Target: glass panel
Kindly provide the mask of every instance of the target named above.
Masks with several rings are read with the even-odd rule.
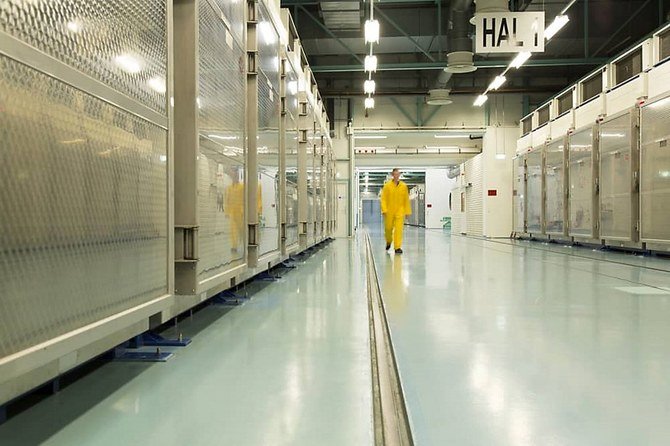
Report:
[[[641,203],[641,234],[644,239],[670,241],[670,178],[670,98],[665,98],[642,108],[641,123],[641,183],[640,187]]]
[[[565,164],[565,150],[563,138],[549,143],[545,149],[545,186],[546,190],[545,211],[545,229],[547,233],[556,234],[563,234],[565,227]]]
[[[525,232],[525,179],[524,177],[525,173],[524,158],[520,156],[514,160],[513,168],[514,166],[514,186],[513,195],[514,217],[514,230],[517,232]]]
[[[9,0],[0,2],[0,30],[77,69],[161,113],[166,113],[165,86],[167,66],[167,2],[159,0],[128,1],[124,0],[77,0],[61,1]]]
[[[670,57],[670,28],[659,35],[660,47],[660,60],[664,60]]]
[[[615,63],[616,84],[619,84],[639,74],[642,70],[642,49],[640,48]]]
[[[527,231],[530,233],[542,233],[542,154],[540,149],[531,152],[526,155],[527,185]]]
[[[245,52],[236,41],[230,46],[226,41],[228,31],[221,17],[209,2],[202,2],[199,11],[199,125],[200,140],[198,165],[199,173],[198,180],[199,244],[198,281],[202,282],[226,270],[231,264],[243,262],[245,253],[246,237],[245,224],[244,129],[245,97],[236,93],[245,89],[246,81],[239,73],[239,58],[244,57]]]
[[[259,125],[258,132],[257,153],[259,177],[257,200],[259,223],[259,233],[260,237],[259,254],[266,254],[279,248],[279,233],[278,229],[279,211],[277,204],[277,194],[279,159],[279,128],[280,110],[279,95],[266,80],[265,76],[260,73],[258,87],[258,119]]]
[[[559,115],[563,114],[573,108],[573,92],[574,91],[570,90],[557,98],[558,106],[558,111]]]
[[[4,357],[152,300],[167,293],[168,236],[167,155],[167,134],[166,130],[4,56],[0,56],[1,149],[0,202],[0,358]],[[38,20],[29,20],[36,26],[42,26]]]
[[[582,103],[583,103],[593,98],[602,93],[602,73],[598,73],[582,83]]]
[[[540,126],[545,124],[549,121],[550,117],[550,109],[549,105],[547,105],[537,110],[539,111],[538,112],[538,125]]]
[[[532,115],[522,120],[522,124],[523,134],[525,135],[531,132],[532,128]]]
[[[594,216],[593,201],[593,185],[594,181],[593,174],[593,132],[592,127],[570,135],[569,156],[569,186],[570,235],[593,237],[593,220]]]
[[[631,199],[632,173],[632,155],[631,118],[630,114],[625,114],[620,117],[600,124],[600,210],[601,232],[603,238],[613,238],[630,240],[632,232],[632,203]]]

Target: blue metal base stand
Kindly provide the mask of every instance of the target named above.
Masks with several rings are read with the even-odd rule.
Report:
[[[280,276],[276,276],[272,274],[268,271],[264,271],[259,274],[254,278],[257,280],[273,282],[276,281],[280,278],[282,278]]]
[[[162,352],[159,347],[154,351],[132,351],[122,348],[115,349],[115,359],[120,361],[131,362],[166,362],[174,356],[174,353],[170,352]]]
[[[129,346],[132,348],[137,348],[145,346],[152,347],[185,347],[191,343],[191,339],[182,337],[181,333],[177,339],[167,339],[160,335],[152,332],[146,332],[132,339]]]
[[[231,291],[227,290],[220,293],[212,298],[211,301],[212,303],[217,305],[236,306],[241,305],[250,299],[244,296],[239,295]]]
[[[293,269],[297,268],[297,266],[289,262],[293,262],[290,259],[280,263],[280,266],[287,269]]]

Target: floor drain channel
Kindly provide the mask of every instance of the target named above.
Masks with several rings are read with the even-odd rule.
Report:
[[[370,332],[370,341],[372,369],[372,381],[374,416],[375,442],[376,446],[411,446],[413,443],[405,401],[394,353],[380,289],[369,236],[366,234],[366,270]]]

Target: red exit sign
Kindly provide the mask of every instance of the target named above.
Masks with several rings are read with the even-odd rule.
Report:
[[[497,190],[495,189],[489,189],[488,192],[488,196],[497,196]]]

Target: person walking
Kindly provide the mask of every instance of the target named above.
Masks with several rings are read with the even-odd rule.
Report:
[[[395,253],[402,254],[402,245],[404,220],[407,215],[411,215],[411,208],[409,200],[409,192],[406,183],[400,181],[401,171],[395,167],[392,172],[392,179],[385,184],[382,190],[381,197],[381,208],[384,219],[386,246],[387,252],[391,247],[392,242],[395,249]]]

